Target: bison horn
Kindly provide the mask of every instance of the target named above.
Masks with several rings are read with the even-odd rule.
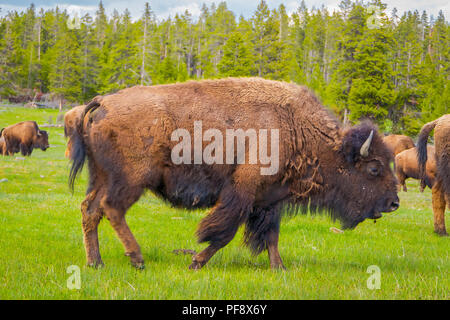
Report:
[[[371,132],[369,136],[362,146],[360,150],[360,153],[362,157],[367,157],[369,153],[369,148],[373,139],[373,136],[374,132],[372,129]]]

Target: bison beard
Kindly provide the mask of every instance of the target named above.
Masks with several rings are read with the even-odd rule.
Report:
[[[124,218],[127,210],[147,188],[176,206],[191,208],[213,207],[210,212],[201,222],[197,232],[199,242],[209,242],[209,247],[194,256],[190,269],[200,269],[220,249],[232,240],[241,225],[245,225],[244,241],[255,254],[267,249],[272,269],[284,267],[278,251],[278,237],[282,212],[327,212],[334,218],[340,219],[346,228],[352,228],[367,218],[378,219],[382,213],[395,210],[398,206],[395,177],[389,167],[392,155],[371,123],[366,123],[344,130],[307,89],[293,84],[251,78],[214,80],[148,87],[133,87],[108,96],[94,98],[86,107],[78,127],[72,135],[71,168],[69,182],[71,188],[87,157],[89,164],[90,182],[82,209],[84,239],[88,264],[94,266],[102,264],[98,246],[97,226],[102,216],[106,216],[115,230],[134,266],[141,268],[144,263],[140,249]],[[280,170],[273,176],[260,175],[260,165],[239,164],[209,165],[175,165],[170,161],[171,133],[178,128],[185,128],[192,133],[195,120],[201,120],[205,129],[216,128],[223,132],[228,128],[280,129]]]

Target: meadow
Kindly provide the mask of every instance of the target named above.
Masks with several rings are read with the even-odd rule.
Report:
[[[197,224],[208,210],[188,211],[174,208],[148,192],[128,211],[127,220],[141,247],[147,267],[142,271],[135,270],[130,264],[118,239],[106,219],[101,222],[99,230],[100,249],[105,266],[100,269],[87,268],[81,228],[80,204],[83,199],[87,181],[86,170],[77,181],[74,193],[70,192],[67,184],[69,161],[64,157],[65,141],[62,128],[45,128],[49,133],[50,148],[45,152],[34,150],[31,157],[22,157],[19,153],[12,157],[0,157],[0,299],[446,299],[450,299],[450,241],[450,237],[440,237],[433,233],[433,223],[430,189],[420,194],[417,181],[408,180],[408,193],[400,192],[401,206],[396,212],[385,214],[375,225],[372,220],[363,222],[354,230],[336,234],[329,229],[340,225],[325,216],[299,215],[285,218],[281,224],[280,250],[287,271],[271,271],[266,252],[255,258],[242,244],[242,231],[200,271],[187,270],[192,256],[173,254],[174,249],[202,250],[206,245],[196,243],[195,232]],[[56,121],[59,111],[8,107],[0,104],[0,128],[24,120],[35,120],[41,125],[49,120]],[[67,268],[72,265],[79,266],[81,271],[81,289],[67,288]],[[378,266],[380,271],[380,289],[372,289],[366,284],[371,274],[366,271],[373,265]],[[450,229],[450,219],[447,211],[446,225]]]

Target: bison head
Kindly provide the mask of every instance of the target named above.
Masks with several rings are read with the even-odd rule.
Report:
[[[399,207],[399,199],[397,195],[396,180],[389,164],[393,161],[392,154],[383,141],[376,128],[370,123],[364,123],[344,131],[338,157],[335,161],[337,167],[331,166],[335,172],[330,174],[333,178],[329,179],[330,195],[333,199],[328,199],[329,207],[343,223],[343,228],[354,228],[358,224],[366,219],[377,219],[382,217],[382,212],[393,212]]]
[[[49,148],[48,136],[48,134],[46,131],[42,130],[38,130],[36,141],[34,145],[35,148],[39,148],[43,151],[47,151],[45,150]]]

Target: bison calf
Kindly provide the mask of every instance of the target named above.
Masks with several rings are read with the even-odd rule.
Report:
[[[395,158],[395,170],[397,177],[399,181],[399,185],[403,187],[403,191],[407,192],[407,189],[405,181],[406,179],[411,178],[419,180],[421,179],[417,157],[417,150],[415,147],[410,149],[405,150],[398,154]],[[434,146],[428,146],[428,153],[429,157],[426,164],[426,169],[425,184],[431,189],[434,184],[436,172],[435,150]],[[425,186],[421,184],[420,192],[423,192]]]
[[[447,206],[450,206],[450,113],[438,119],[423,126],[419,135],[418,146],[418,158],[422,187],[426,184],[427,175],[426,174],[426,165],[429,159],[427,145],[427,141],[430,133],[434,128],[435,152],[435,158],[437,170],[435,181],[432,190],[432,199],[434,219],[434,229],[437,234],[442,235],[448,235],[445,226],[445,211]]]
[[[78,129],[73,133],[72,166],[69,182],[72,185],[87,156],[90,179],[86,197],[81,207],[84,240],[88,264],[94,266],[102,264],[98,243],[97,226],[103,215],[107,217],[123,244],[127,255],[135,267],[142,268],[144,263],[140,248],[125,220],[125,214],[147,189],[176,206],[190,208],[213,208],[201,222],[197,231],[198,241],[210,243],[204,250],[193,256],[191,269],[201,269],[215,254],[232,240],[241,225],[245,225],[244,241],[256,255],[267,249],[271,268],[284,268],[278,249],[278,243],[281,214],[285,209],[292,212],[323,211],[342,221],[345,228],[353,228],[366,219],[379,219],[383,213],[396,210],[399,205],[395,178],[389,164],[394,159],[374,126],[368,122],[345,130],[308,89],[294,84],[254,78],[231,79],[192,81],[184,83],[148,87],[140,86],[129,88],[107,96],[94,98],[86,107]],[[267,168],[267,153],[257,161],[250,160],[256,145],[252,132],[278,132],[276,139],[260,143],[259,155],[264,154],[265,149],[276,150],[278,166],[276,172],[265,175],[261,169]],[[238,131],[246,135],[244,148],[234,147],[225,149],[219,138]],[[181,143],[186,146],[183,150],[184,162],[174,163],[171,152]],[[207,151],[217,159],[236,160],[229,162],[215,161],[206,163],[200,159]],[[204,135],[198,134],[197,125],[200,121]],[[212,136],[219,140],[212,141]]]
[[[30,156],[34,148],[39,148],[44,151],[49,148],[48,137],[47,132],[39,129],[37,123],[34,121],[24,121],[4,128],[1,132],[2,136],[5,140],[5,146],[3,149],[3,155],[12,155],[20,151],[24,156]]]

